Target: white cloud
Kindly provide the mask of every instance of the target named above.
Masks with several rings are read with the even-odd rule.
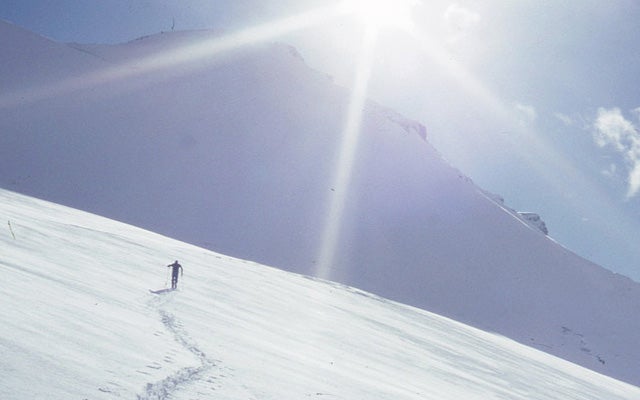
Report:
[[[451,36],[449,40],[457,40],[473,28],[480,22],[481,18],[479,14],[467,8],[455,3],[449,6],[446,10],[443,17],[444,17],[445,24]]]
[[[640,163],[636,159],[635,165],[629,173],[629,188],[628,197],[632,197],[636,195],[640,189]]]
[[[637,195],[640,191],[640,133],[637,126],[627,119],[624,116],[619,108],[606,109],[604,108],[599,108],[597,117],[594,123],[595,134],[594,138],[597,145],[601,147],[611,147],[622,156],[628,171],[628,188],[627,197],[631,198]],[[632,110],[632,113],[637,115],[640,121],[640,107]]]

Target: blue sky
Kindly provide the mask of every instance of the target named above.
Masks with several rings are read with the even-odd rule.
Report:
[[[603,266],[640,281],[640,92],[640,23],[640,3],[632,0],[594,1],[423,1],[407,1],[412,25],[378,23],[378,34],[368,94],[371,98],[425,124],[430,140],[443,156],[482,187],[503,197],[510,208],[541,213],[553,238],[579,254]],[[0,17],[59,42],[118,43],[161,31],[211,28],[232,31],[294,15],[332,3],[318,0],[280,1],[131,0],[69,1],[3,0],[0,4]],[[362,19],[344,16],[286,34],[280,40],[294,44],[312,67],[331,74],[339,84],[351,85],[363,34]],[[390,17],[396,14],[387,9],[383,14]]]

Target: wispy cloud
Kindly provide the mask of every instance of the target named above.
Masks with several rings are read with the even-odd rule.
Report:
[[[519,103],[516,103],[514,107],[518,115],[518,118],[522,126],[527,126],[533,123],[537,118],[537,113],[536,109],[532,106]]]
[[[636,124],[626,118],[619,108],[606,109],[599,107],[597,117],[593,125],[595,133],[594,138],[597,145],[601,147],[610,147],[622,156],[628,173],[628,188],[627,197],[631,198],[637,195],[640,191],[640,132]],[[640,107],[631,111],[640,121]]]
[[[573,118],[572,117],[562,113],[558,112],[554,113],[554,115],[558,120],[559,120],[566,126],[570,126],[574,124],[575,123]]]
[[[617,174],[617,165],[613,163],[606,167],[608,168],[602,170],[602,174],[608,177],[614,178]]]
[[[481,18],[479,14],[461,5],[454,3],[447,8],[444,14],[444,21],[450,36],[449,40],[454,42],[458,40],[473,28],[480,22]]]

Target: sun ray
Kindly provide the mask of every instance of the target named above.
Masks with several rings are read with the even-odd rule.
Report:
[[[317,266],[316,276],[325,279],[330,279],[337,247],[340,237],[340,230],[350,185],[353,167],[357,151],[358,143],[361,131],[362,116],[367,96],[368,86],[372,70],[374,53],[378,30],[370,25],[365,31],[355,74],[355,81],[351,96],[341,143],[338,149],[340,153],[335,169],[332,184],[332,190],[327,213],[327,220],[322,237],[320,253]]]
[[[110,67],[31,88],[25,88],[0,95],[0,108],[6,108],[30,103],[71,93],[85,89],[99,86],[147,74],[216,55],[248,45],[269,41],[291,32],[320,25],[343,15],[347,12],[343,7],[329,6],[308,11],[292,16],[282,18],[278,20],[250,27],[224,36],[201,40],[199,42],[135,59]]]

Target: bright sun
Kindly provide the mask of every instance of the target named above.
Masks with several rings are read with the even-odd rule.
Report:
[[[343,4],[347,12],[354,15],[365,24],[377,28],[391,28],[405,30],[412,30],[414,25],[412,17],[412,8],[419,3],[419,0],[345,0]]]

